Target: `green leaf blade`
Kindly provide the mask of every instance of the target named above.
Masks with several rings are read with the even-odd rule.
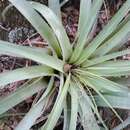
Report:
[[[71,102],[71,114],[70,123],[69,130],[76,130],[77,123],[78,111],[78,94],[75,87],[76,87],[78,86],[74,83],[72,83],[70,84],[70,88]]]
[[[13,44],[8,42],[2,41],[0,39],[0,50],[2,54],[12,54],[12,56],[20,57],[18,56],[30,59],[42,64],[49,66],[55,69],[61,71],[59,72],[63,72],[63,70],[64,62],[57,58],[53,56],[51,56],[45,53],[40,51],[36,51],[34,48],[28,47],[27,48],[23,46]]]
[[[26,18],[33,26],[38,32],[39,33],[40,33],[42,37],[46,39],[48,42],[53,48],[56,52],[58,56],[61,56],[61,50],[58,42],[53,32],[46,22],[42,19],[42,18],[31,6],[26,0],[8,0],[26,17]]]
[[[94,56],[99,56],[104,55],[111,51],[114,47],[119,46],[123,39],[129,34],[130,30],[129,31],[130,26],[130,22],[129,21],[118,31],[120,32],[118,32],[112,37],[108,40],[102,45],[94,52]]]
[[[121,21],[129,11],[130,9],[130,1],[128,0],[124,3],[124,4],[115,15],[108,23],[103,29],[89,45],[83,52],[78,62],[81,64],[82,63],[88,59],[102,43],[117,27]]]
[[[110,94],[103,94],[104,97],[109,101],[112,106],[112,107],[116,108],[125,109],[129,110],[130,108],[130,101],[129,103],[130,96],[128,95],[124,96],[120,95],[120,96],[112,94],[108,95]],[[95,99],[98,106],[104,107],[108,107],[108,105],[104,102],[102,98],[98,96],[95,96]]]
[[[46,6],[36,2],[31,2],[32,7],[37,10],[40,14],[43,14],[41,15],[45,18],[52,28],[58,39],[60,46],[62,50],[63,56],[63,58],[67,60],[69,57],[72,51],[72,48],[70,44],[69,39],[62,24],[60,20],[52,11],[53,10],[51,10]],[[54,4],[56,2],[55,0]]]
[[[6,85],[10,83],[22,80],[35,78],[38,77],[45,76],[49,76],[54,75],[53,71],[54,70],[50,68],[45,66],[31,66],[33,67],[28,67],[17,69],[12,71],[6,72],[0,74],[0,87],[1,89],[5,87],[3,86]]]
[[[42,111],[45,105],[45,100],[40,101],[42,102],[38,102],[40,103],[35,105],[34,103],[34,106],[32,106],[28,113],[26,115],[18,125],[19,126],[16,126],[15,130],[29,130],[33,125],[37,119],[38,118],[42,115]]]
[[[60,1],[58,0],[48,0],[48,2],[49,8],[53,10],[57,16],[61,19],[61,12]]]
[[[69,74],[63,87],[61,91],[58,95],[57,99],[51,112],[48,118],[48,119],[44,125],[41,129],[42,130],[53,130],[59,118],[61,113],[62,113],[64,101],[65,101],[65,98],[70,85],[70,74]]]
[[[92,15],[93,17],[86,18],[88,19],[85,21],[84,21],[83,25],[81,25],[82,27],[81,31],[83,31],[78,33],[80,33],[77,43],[79,43],[75,46],[77,47],[75,48],[71,58],[70,61],[72,63],[76,62],[80,56],[86,43],[86,41],[87,37],[91,30],[93,25],[94,25],[95,20],[97,17],[98,12],[100,9],[103,2],[102,0],[96,0],[98,1],[94,1],[92,9],[88,10],[92,12],[90,12],[90,16]],[[81,2],[81,6],[84,6],[80,8],[85,10],[82,10],[84,11],[85,11],[85,13],[84,13],[83,14],[81,10],[81,14],[79,15],[85,15],[84,17],[85,19],[86,13],[87,15],[86,11],[87,7],[83,7],[85,6],[84,4],[88,5],[89,7],[91,2],[90,0],[84,0]],[[81,20],[79,24],[83,24],[82,23]],[[82,19],[83,16],[81,16]]]
[[[14,92],[7,96],[2,98],[0,98],[0,114],[2,114],[18,104],[26,99],[30,97],[36,93],[43,89],[47,86],[47,83],[42,79],[37,79],[35,80],[31,80],[20,87]]]
[[[120,51],[105,55],[106,56],[102,56],[95,58],[94,58],[91,60],[87,61],[82,64],[83,67],[87,67],[102,63],[116,58],[129,54],[130,54],[130,49],[128,49]]]

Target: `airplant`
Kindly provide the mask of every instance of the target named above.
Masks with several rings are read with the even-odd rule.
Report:
[[[37,48],[18,45],[0,40],[0,54],[8,55],[17,57],[31,59],[39,64],[34,66],[21,68],[0,74],[0,89],[4,88],[8,84],[22,80],[29,79],[14,92],[7,96],[0,99],[0,114],[2,114],[29,97],[41,91],[42,94],[32,106],[27,114],[23,118],[15,129],[16,130],[29,130],[35,122],[45,111],[48,107],[48,103],[52,108],[45,122],[39,130],[53,130],[60,118],[63,122],[63,130],[76,130],[77,124],[80,123],[84,130],[98,130],[103,129],[99,126],[95,117],[96,116],[99,121],[98,122],[103,124],[104,128],[108,130],[98,111],[98,107],[109,107],[114,112],[121,122],[123,122],[121,118],[116,111],[115,108],[128,109],[130,108],[129,83],[129,79],[125,76],[130,76],[130,61],[124,60],[121,57],[130,53],[130,49],[121,50],[121,48],[128,40],[128,35],[130,31],[130,21],[128,13],[130,9],[130,0],[127,0],[119,10],[104,27],[100,33],[95,37],[91,39],[91,35],[97,20],[99,12],[103,4],[103,0],[81,0],[79,21],[77,34],[74,43],[70,43],[69,39],[62,24],[59,0],[49,0],[49,8],[46,6],[39,3],[22,0],[9,0],[22,14],[32,25],[43,38],[48,42],[49,46],[45,48]],[[56,85],[57,80],[59,85]]]

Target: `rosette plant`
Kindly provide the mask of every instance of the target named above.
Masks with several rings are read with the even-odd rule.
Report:
[[[108,129],[98,112],[98,107],[109,107],[116,115],[122,123],[122,119],[116,111],[115,108],[128,109],[130,108],[129,82],[130,68],[130,61],[126,60],[122,60],[122,56],[130,54],[130,49],[121,50],[122,46],[127,42],[130,30],[130,21],[129,16],[130,4],[130,0],[126,0],[122,7],[118,11],[94,38],[91,37],[98,18],[98,15],[103,3],[103,0],[81,0],[80,5],[80,11],[78,29],[74,43],[70,43],[69,39],[62,24],[60,9],[61,5],[58,0],[49,0],[49,6],[50,8],[40,3],[23,0],[9,0],[13,6],[15,6],[21,13],[32,25],[37,31],[47,42],[49,46],[45,48],[30,47],[18,45],[0,40],[0,54],[29,59],[31,59],[39,64],[6,72],[0,74],[0,90],[8,84],[22,80],[26,80],[27,81],[14,92],[7,96],[0,99],[0,114],[4,113],[13,107],[40,91],[43,93],[32,106],[27,114],[23,118],[18,125],[15,130],[29,130],[35,122],[48,108],[51,109],[45,121],[39,130],[53,130],[59,120],[63,122],[63,130],[76,130],[78,124],[80,124],[84,130],[93,130]],[[98,124],[103,124],[102,129]]]

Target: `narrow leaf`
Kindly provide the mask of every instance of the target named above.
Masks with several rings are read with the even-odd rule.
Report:
[[[51,12],[53,11],[51,10],[46,6],[36,2],[31,2],[33,8],[37,10],[46,20],[52,28],[58,39],[60,46],[62,50],[63,56],[63,58],[67,60],[69,57],[72,51],[72,48],[70,44],[69,39],[62,24],[60,20],[54,13],[55,12]],[[56,1],[54,0],[54,3],[58,1],[56,0]]]
[[[130,1],[128,0],[124,3],[124,4],[108,23],[103,29],[96,37],[89,45],[82,53],[80,58],[78,62],[81,63],[82,63],[90,57],[93,53],[102,43],[117,27],[121,21],[129,11],[130,9]]]
[[[48,2],[49,8],[53,10],[53,13],[54,11],[56,15],[61,19],[61,15],[60,6],[60,1],[58,0],[48,0]]]
[[[63,108],[63,106],[67,92],[70,84],[70,73],[69,76],[68,76],[61,92],[59,93],[55,103],[51,112],[45,124],[41,129],[42,130],[53,130],[62,112]]]
[[[71,108],[71,99],[69,93],[66,98],[66,100],[64,104],[64,121],[63,130],[69,130],[70,122],[71,114],[71,110],[70,112]]]
[[[78,38],[77,44],[76,48],[75,48],[73,53],[71,59],[70,58],[71,63],[75,62],[79,57],[83,50],[84,46],[85,46],[87,37],[89,33],[90,33],[95,21],[96,21],[97,15],[100,9],[103,2],[102,0],[98,0],[94,1],[91,11],[90,8],[88,13],[86,12],[87,7],[84,4],[88,5],[87,4],[89,5],[87,6],[90,6],[91,0],[82,0],[81,3],[81,7],[82,5],[81,9],[82,9],[80,16],[81,15],[81,18],[79,25],[79,26],[82,26],[82,28],[80,27],[79,29],[83,32],[79,32],[80,34]],[[88,14],[91,16],[85,20],[87,21],[85,21],[83,19],[84,17],[85,19],[85,17],[87,13]],[[83,20],[83,22],[83,24],[81,21],[82,20]],[[85,15],[85,16],[82,16],[83,15]],[[84,10],[84,14],[83,12]],[[88,7],[89,8],[91,7]],[[92,16],[94,17],[91,17]],[[81,24],[83,25],[80,25]],[[90,14],[89,13],[90,12]]]
[[[81,118],[81,122],[85,130],[100,130],[100,129],[94,116],[94,113],[93,113],[90,105],[86,99],[85,101],[85,98],[81,95],[78,96],[81,97],[79,103],[82,113],[81,115],[80,113]]]
[[[5,87],[3,86],[6,85],[10,83],[22,80],[34,78],[44,76],[49,76],[54,74],[52,69],[48,67],[44,66],[31,66],[33,67],[28,67],[17,69],[12,71],[6,72],[0,74],[0,87],[1,89]]]
[[[78,84],[79,88],[79,91],[78,89],[80,96],[78,96],[85,99],[83,100],[89,104],[90,107],[91,105],[91,107],[94,112],[95,115],[96,113],[96,117],[97,116],[99,120],[102,124],[106,130],[108,130],[108,129],[101,117],[98,111],[96,103],[94,98],[92,94],[89,89],[88,87],[87,90],[89,91],[90,97],[87,95],[86,91],[83,87],[82,85]],[[83,123],[84,130],[87,130],[87,125],[89,125],[85,123],[84,125]],[[95,119],[93,117],[93,122],[97,123],[96,122]],[[85,118],[87,118],[86,116]]]
[[[58,56],[61,56],[61,50],[58,42],[55,35],[54,34],[52,30],[48,25],[43,19],[31,6],[26,0],[9,0],[21,13],[21,15],[22,13],[24,17],[25,15],[25,17],[32,25],[38,32],[39,33],[40,33],[42,37],[46,39],[48,42],[53,48],[56,52]]]
[[[130,49],[125,49],[127,50],[120,51],[105,55],[106,56],[101,56],[97,58],[94,58],[83,63],[84,68],[85,67],[88,67],[94,65],[105,62],[106,61],[110,61],[108,60],[114,59],[118,57],[124,56],[125,55],[130,54]]]
[[[75,88],[76,87],[78,86],[73,83],[70,84],[70,88],[71,102],[71,114],[70,123],[69,130],[76,130],[77,123],[78,111],[78,94]]]
[[[126,67],[91,67],[87,68],[88,71],[97,75],[102,76],[110,76],[114,77],[119,76],[126,76],[130,75],[130,67],[128,66],[124,66]]]
[[[97,75],[87,71],[84,72],[80,71],[78,72],[82,73],[80,74],[84,76],[85,79],[86,77],[86,81],[89,81],[92,85],[96,87],[95,89],[99,90],[100,92],[103,88],[104,89],[108,91],[115,92],[123,92],[121,93],[129,91],[128,90],[128,88],[127,87],[116,83],[110,80],[103,77]]]
[[[82,31],[83,33],[83,28],[84,30],[83,25],[86,25],[86,23],[88,23],[90,16],[90,15],[92,8],[91,9],[92,1],[90,0],[81,0],[80,7],[80,11],[79,20],[78,29],[77,36],[78,34],[77,38],[79,36]]]
[[[41,51],[36,51],[33,47],[32,49],[28,47],[27,46],[27,50],[25,47],[18,45],[13,44],[8,42],[2,41],[0,39],[0,51],[2,51],[4,55],[5,54],[13,54],[13,56],[15,55],[16,57],[20,57],[18,56],[26,58],[33,60],[42,64],[44,64],[53,68],[62,72],[63,72],[63,70],[64,62],[59,59],[49,55],[45,53],[41,53]]]
[[[15,129],[16,130],[28,130],[32,127],[38,117],[39,118],[41,116],[43,108],[44,108],[46,100],[45,99],[43,100],[37,104],[31,107],[31,108],[24,118],[22,120]]]
[[[126,85],[124,86],[130,87],[130,77],[123,77],[119,78],[120,77],[112,79],[113,81],[119,84]]]
[[[25,83],[25,85],[20,86],[16,91],[5,97],[1,98],[0,99],[0,114],[2,114],[18,104],[26,99],[30,97],[39,91],[43,89],[47,86],[46,82],[42,79],[38,80],[40,79],[33,80],[35,79],[31,80],[27,83]]]
[[[33,125],[38,117],[40,117],[46,106],[46,104],[49,100],[51,94],[50,91],[52,87],[54,82],[54,78],[52,77],[50,80],[49,84],[48,84],[47,88],[41,97],[36,104],[34,104],[26,115],[21,121],[15,129],[16,130],[29,130]]]
[[[130,66],[130,61],[128,60],[114,60],[110,61],[107,61],[93,66],[96,67],[126,67]]]
[[[109,94],[111,95],[105,94],[103,94],[103,95],[106,99],[112,106],[114,108],[126,109],[130,109],[130,104],[129,99],[130,101],[130,95],[123,96],[121,95],[117,96],[119,95]],[[105,107],[109,107],[108,104],[106,104],[100,96],[95,96],[95,99],[98,106]]]
[[[50,79],[50,80],[45,91],[40,98],[36,104],[40,103],[43,99],[44,101],[44,98],[48,96],[51,92],[54,84],[54,79],[53,75]]]
[[[119,32],[118,32],[112,37],[108,40],[102,45],[93,53],[97,56],[99,56],[104,55],[111,51],[114,47],[118,46],[121,42],[127,35],[128,33],[129,35],[130,29],[129,31],[130,25],[130,21],[128,21],[120,30]]]
[[[111,109],[116,116],[118,117],[121,122],[123,122],[123,121],[119,115],[110,103],[102,94],[101,92],[100,94],[100,91],[96,89],[95,85],[92,84],[92,81],[91,83],[88,81],[84,81],[85,84],[93,88],[94,91],[95,89],[95,91],[103,100]]]

